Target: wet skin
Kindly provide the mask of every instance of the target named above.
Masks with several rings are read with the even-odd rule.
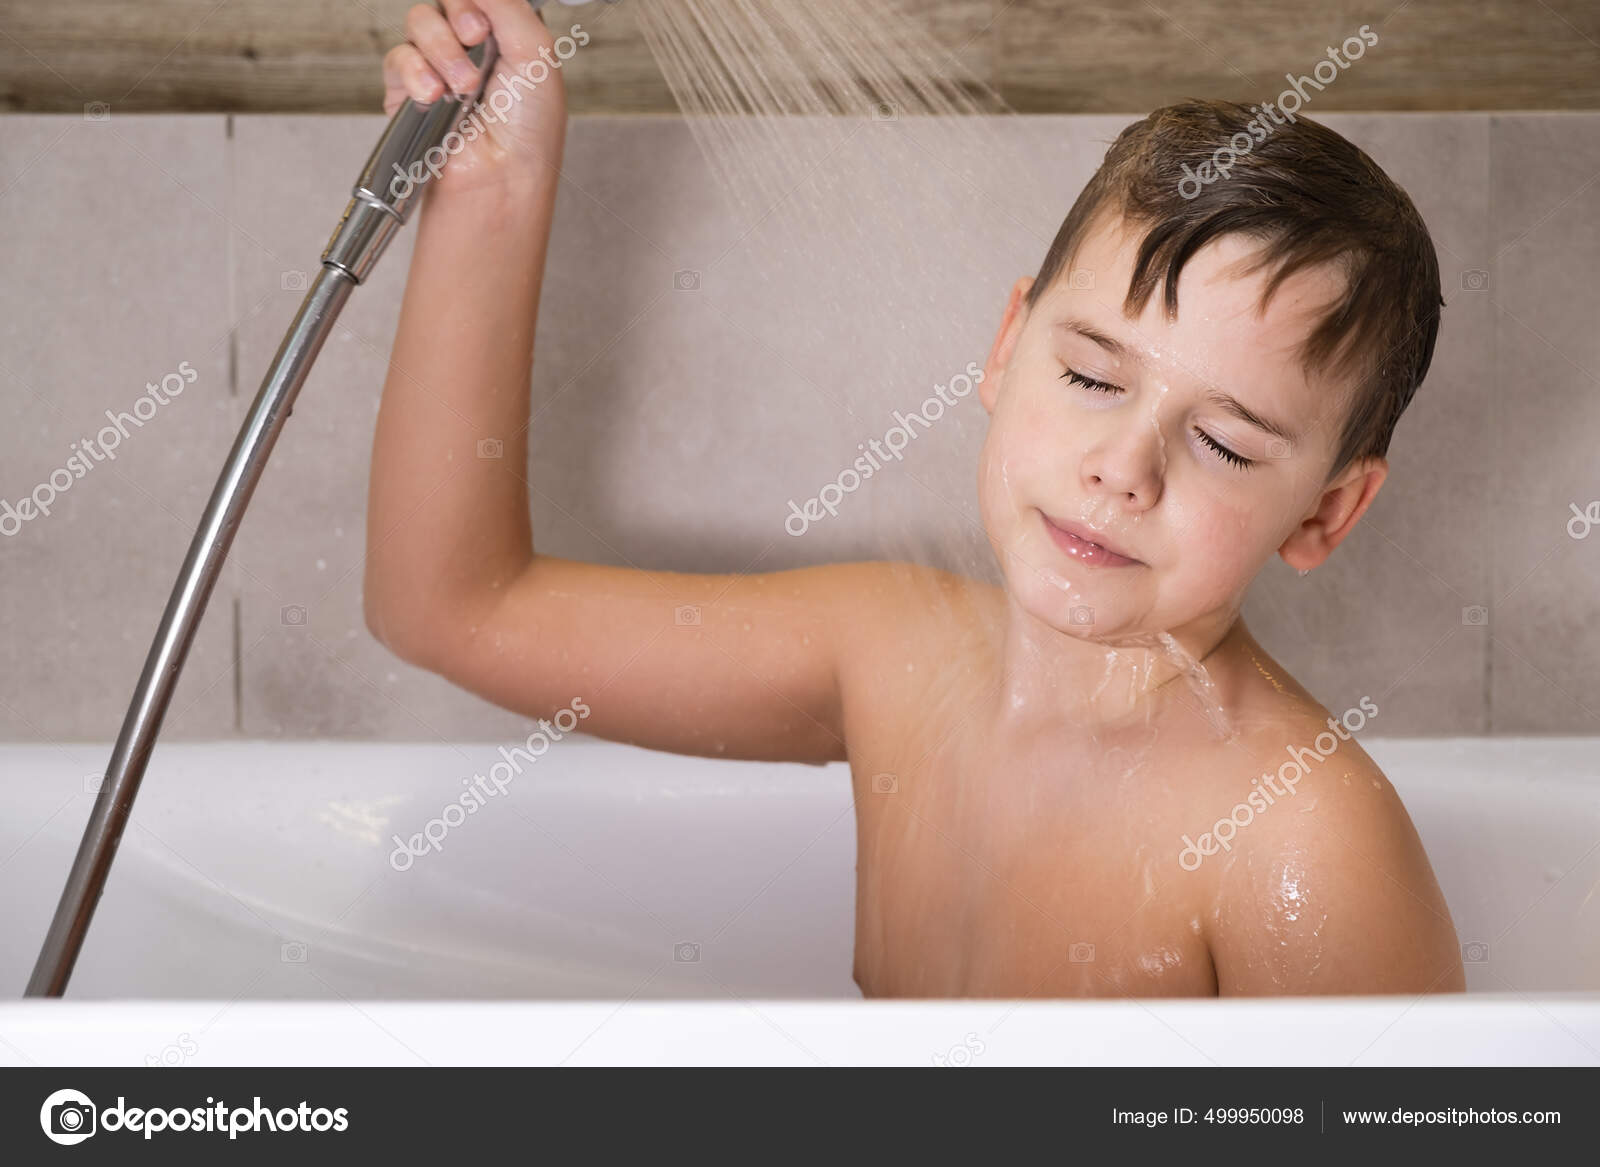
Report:
[[[980,503],[1004,590],[917,569],[884,570],[884,623],[846,696],[859,829],[856,978],[867,995],[1170,995],[1429,991],[1464,987],[1454,928],[1424,852],[1394,788],[1346,731],[1255,642],[1238,616],[1246,588],[1273,554],[1306,571],[1323,562],[1373,499],[1387,467],[1373,459],[1328,480],[1344,388],[1301,369],[1297,345],[1339,283],[1325,270],[1291,278],[1261,311],[1264,275],[1240,274],[1253,246],[1227,238],[1197,254],[1183,272],[1178,319],[1166,319],[1158,294],[1136,318],[1101,289],[1128,287],[1135,239],[1123,223],[1103,218],[1074,259],[1095,281],[1060,280],[1029,310],[1019,281],[989,359],[982,394],[992,418],[979,472]],[[1319,737],[1336,748],[1288,790],[1273,780],[1290,748],[1311,749]],[[1231,815],[1250,821],[1209,857],[1181,851]],[[1292,444],[1208,399],[1219,388],[1294,437]],[[1124,553],[1109,557],[1050,529],[1059,521]]]
[[[1398,992],[1461,989],[1461,971],[1450,916],[1404,809],[1386,778],[1348,733],[1309,772],[1229,840],[1229,849],[1183,863],[1184,839],[1199,840],[1287,760],[1286,747],[1329,742],[1329,716],[1238,624],[1203,663],[1214,690],[1180,674],[1143,699],[1137,713],[1114,724],[1006,729],[998,658],[988,628],[1005,617],[1006,597],[1000,590],[911,570],[883,583],[885,592],[947,616],[916,633],[879,642],[881,667],[863,669],[849,742],[858,829],[855,977],[865,995],[1034,997]],[[1114,657],[1099,673],[1125,696],[1140,680]],[[1213,698],[1223,694],[1231,732],[1218,734]],[[928,635],[936,623],[966,627],[967,639]]]

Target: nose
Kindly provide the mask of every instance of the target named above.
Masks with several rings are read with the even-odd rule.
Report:
[[[1131,513],[1142,513],[1155,505],[1161,496],[1165,464],[1164,440],[1154,419],[1141,419],[1139,423],[1121,424],[1107,433],[1085,453],[1080,471],[1084,488],[1092,497],[1109,499]]]

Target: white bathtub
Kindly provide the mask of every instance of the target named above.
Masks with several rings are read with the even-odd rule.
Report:
[[[530,764],[400,871],[392,835],[413,836],[500,758],[499,746],[302,743],[166,744],[158,747],[65,1001],[0,1004],[0,1064],[282,1064],[642,1062],[1355,1063],[1505,1062],[1600,1065],[1600,742],[1584,738],[1363,740],[1399,789],[1421,833],[1470,956],[1466,997],[1147,1002],[863,1002],[851,978],[854,839],[846,768],[712,762],[570,737]],[[82,832],[108,745],[0,745],[0,986],[19,999]]]

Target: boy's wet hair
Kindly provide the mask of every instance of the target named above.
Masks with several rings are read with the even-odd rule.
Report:
[[[1329,261],[1344,269],[1346,290],[1308,337],[1302,353],[1305,369],[1347,379],[1354,389],[1329,478],[1360,457],[1386,455],[1394,428],[1428,370],[1435,346],[1442,300],[1437,258],[1429,233],[1409,197],[1366,154],[1338,134],[1304,117],[1290,119],[1232,102],[1191,100],[1157,110],[1121,131],[1063,223],[1027,298],[1030,308],[1066,268],[1101,209],[1114,210],[1143,234],[1123,308],[1129,315],[1139,313],[1162,280],[1167,316],[1176,318],[1178,277],[1186,263],[1206,244],[1231,233],[1259,237],[1264,245],[1247,269],[1273,271],[1262,296],[1262,307],[1290,274]],[[1325,424],[1338,424],[1337,404],[1331,403]]]

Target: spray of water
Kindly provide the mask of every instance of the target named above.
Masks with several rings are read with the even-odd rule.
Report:
[[[705,290],[734,289],[759,343],[817,394],[814,425],[832,444],[784,489],[803,501],[834,480],[895,424],[893,414],[917,411],[936,388],[984,361],[1010,280],[1036,268],[1058,224],[1060,192],[1048,193],[999,96],[887,0],[639,0],[631,10],[724,194],[736,242],[716,260]],[[914,424],[910,445],[844,501],[825,523],[835,549],[844,540],[866,557],[907,559],[994,580],[994,566],[979,522],[972,470],[987,426],[974,391],[928,426]]]
[[[734,287],[745,308],[757,307],[754,339],[817,390],[816,427],[835,439],[796,483],[803,499],[833,481],[901,416],[912,413],[988,352],[1012,280],[1036,270],[1083,175],[1071,173],[1048,129],[1012,119],[998,96],[891,0],[641,0],[632,7],[640,28],[728,200],[739,231],[707,289]],[[912,446],[844,500],[827,524],[863,557],[930,565],[994,586],[1000,576],[980,518],[974,478],[988,419],[974,391],[918,430]],[[1168,636],[1138,646],[1117,673],[1147,650],[1161,654],[1209,707],[1218,704],[1205,669]],[[950,604],[948,591],[929,591],[928,604]]]
[[[849,139],[861,132],[863,122],[909,119],[950,119],[1005,110],[1000,98],[889,4],[842,0],[677,0],[639,5],[639,25],[695,135],[727,188],[758,213],[783,201]]]

